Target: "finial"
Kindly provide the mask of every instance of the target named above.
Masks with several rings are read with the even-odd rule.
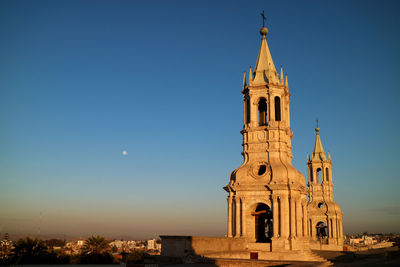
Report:
[[[281,84],[284,84],[284,81],[283,68],[281,64],[280,78]]]
[[[285,78],[285,86],[288,87],[289,87],[288,84],[288,78],[286,73]]]
[[[243,89],[247,88],[246,87],[246,73],[244,70],[243,84]]]
[[[316,122],[316,126],[315,130],[317,134],[318,134],[320,130],[319,125],[319,121],[317,117]]]
[[[253,80],[253,75],[251,67],[250,66],[249,75],[249,82]]]
[[[265,22],[266,18],[264,14],[264,10],[261,14],[263,22],[262,28],[260,29],[260,33],[263,37],[267,35],[268,33],[268,28],[265,27]]]

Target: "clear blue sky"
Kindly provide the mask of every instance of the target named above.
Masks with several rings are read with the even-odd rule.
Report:
[[[400,232],[399,132],[400,36],[399,1],[43,1],[0,1],[0,233],[37,233],[39,225],[42,234],[55,233],[85,236],[96,234],[108,236],[127,235],[137,238],[153,237],[163,234],[224,235],[226,230],[226,192],[221,188],[227,183],[230,172],[241,164],[241,131],[243,121],[241,88],[243,72],[255,64],[261,38],[258,32],[261,25],[260,11],[266,10],[269,45],[276,67],[282,65],[288,75],[291,94],[291,123],[293,134],[293,165],[306,175],[306,153],[313,150],[315,119],[319,117],[323,146],[332,156],[335,200],[343,207],[345,232]]]

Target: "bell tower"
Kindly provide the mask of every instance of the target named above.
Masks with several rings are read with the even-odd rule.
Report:
[[[320,130],[317,125],[316,132],[316,138],[313,152],[311,157],[307,154],[308,180],[309,193],[308,214],[309,218],[308,225],[310,236],[310,245],[312,249],[320,249],[321,246],[328,247],[333,250],[342,250],[343,248],[342,213],[339,205],[333,201],[332,164],[329,152],[327,158],[324,151],[319,134]]]
[[[291,139],[293,135],[290,128],[290,96],[287,76],[284,78],[282,66],[279,75],[276,70],[267,42],[268,28],[262,27],[260,31],[261,37],[261,44],[254,70],[249,70],[248,81],[245,72],[243,80],[244,122],[242,133],[243,137],[243,149],[242,153],[244,160],[241,166],[231,173],[228,184],[223,188],[229,193],[228,200],[228,237],[237,238],[244,238],[247,242],[271,251],[298,250],[308,248],[309,240],[307,228],[307,190],[305,186],[305,177],[291,164],[292,154]]]

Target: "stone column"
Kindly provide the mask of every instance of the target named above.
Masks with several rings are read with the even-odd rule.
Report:
[[[271,95],[270,93],[269,98],[269,121],[275,121],[275,102],[274,95]],[[281,121],[282,119],[282,113],[281,115]]]
[[[280,224],[281,226],[281,236],[284,237],[288,237],[289,235],[289,200],[287,195],[282,195],[280,200],[281,206],[280,214],[281,216]]]
[[[241,233],[241,219],[240,202],[240,198],[236,197],[235,196],[236,208],[236,228],[235,237],[240,237]]]
[[[307,206],[305,201],[303,201],[303,206],[302,204],[303,210],[303,236],[308,236],[307,232],[308,232],[307,226],[308,224],[307,225],[308,220],[307,213]]]
[[[296,221],[297,225],[296,232],[296,236],[302,236],[302,218],[303,216],[301,206],[302,206],[300,202],[300,198],[297,198],[296,201]]]
[[[337,231],[337,219],[336,217],[332,220],[333,222],[333,226],[332,224],[333,228],[333,238],[336,239],[338,238]]]
[[[297,235],[295,233],[296,227],[295,208],[295,200],[293,196],[290,196],[290,229],[290,237],[292,237],[292,238]]]
[[[279,197],[275,195],[273,197],[273,201],[272,205],[273,209],[273,235],[274,237],[278,237],[279,233],[279,228],[278,230],[279,224],[280,215],[279,212],[278,199]]]
[[[246,214],[246,209],[245,200],[243,197],[241,202],[242,206],[242,231],[241,229],[242,236],[246,236],[247,232],[246,233],[246,228],[247,224],[246,226],[247,221]]]
[[[229,195],[227,199],[228,203],[228,237],[232,237],[232,194],[233,193],[229,192]]]
[[[253,104],[254,100],[254,98],[250,98],[250,102],[249,100],[250,106],[250,123],[251,127],[257,126],[258,124],[258,108],[257,103]]]

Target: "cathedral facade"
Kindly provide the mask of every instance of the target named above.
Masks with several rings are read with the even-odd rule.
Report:
[[[316,127],[316,138],[314,150],[311,157],[307,155],[308,183],[303,175],[290,163],[293,157],[291,141],[293,134],[290,127],[290,94],[288,81],[281,68],[278,75],[267,42],[268,28],[262,27],[260,31],[262,36],[260,49],[254,70],[250,69],[248,75],[244,74],[242,95],[244,106],[243,113],[244,122],[242,131],[243,139],[243,164],[231,172],[228,183],[224,188],[228,194],[227,202],[228,208],[227,233],[226,237],[209,237],[166,235],[160,236],[162,240],[162,256],[174,257],[202,262],[206,259],[219,260],[254,260],[327,262],[327,260],[315,254],[310,250],[343,250],[342,211],[333,199],[333,182],[331,157],[324,152],[319,134],[320,129]]]
[[[308,189],[304,177],[291,163],[292,155],[291,140],[293,136],[290,126],[290,95],[288,81],[281,66],[280,75],[276,70],[268,45],[266,37],[268,29],[264,27],[260,31],[262,36],[261,45],[254,71],[250,69],[248,78],[245,73],[243,81],[244,123],[242,132],[243,138],[243,164],[231,173],[229,182],[224,188],[228,193],[228,229],[227,236],[234,238],[244,238],[253,247],[267,247],[271,251],[279,251],[313,249],[342,250],[343,243],[342,232],[342,214],[340,208],[333,200],[332,166],[330,156],[327,158],[323,150],[319,134],[319,128],[315,129],[317,133],[314,151],[307,161],[308,171]]]

